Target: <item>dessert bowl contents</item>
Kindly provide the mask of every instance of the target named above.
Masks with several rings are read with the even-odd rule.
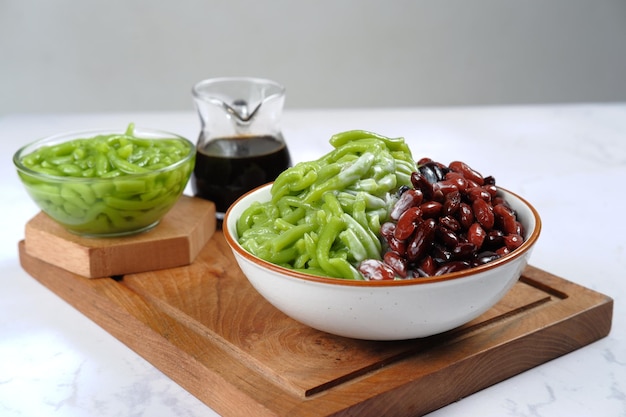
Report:
[[[71,232],[87,236],[119,236],[149,230],[170,210],[184,190],[194,166],[195,156],[195,146],[186,139],[171,133],[148,129],[136,129],[132,123],[125,131],[95,131],[68,133],[46,138],[25,146],[16,152],[13,158],[19,176],[30,196],[44,212]]]
[[[415,167],[410,151],[403,139],[391,139],[370,132],[350,131],[333,136],[330,142],[335,149],[318,160],[300,163],[284,171],[274,182],[271,190],[272,196],[270,201],[250,205],[237,220],[237,231],[241,245],[251,253],[267,261],[312,274],[349,279],[363,279],[363,275],[354,267],[357,263],[369,258],[380,259],[382,249],[379,234],[381,223],[387,219],[389,211],[396,200],[397,189],[411,185],[411,174]]]
[[[341,336],[374,340],[396,340],[423,337],[447,331],[473,320],[497,303],[517,281],[526,265],[541,230],[541,221],[535,209],[521,197],[495,185],[493,178],[470,179],[475,172],[465,164],[454,163],[444,169],[440,164],[424,159],[414,164],[404,140],[384,138],[368,132],[352,131],[339,135],[350,139],[343,142],[330,140],[337,148],[319,160],[332,163],[303,163],[310,169],[285,171],[284,176],[241,197],[227,211],[224,222],[224,236],[244,274],[261,295],[277,308],[296,320],[317,329]],[[455,222],[446,222],[459,211],[468,217],[455,220],[470,227],[454,230],[454,237],[447,233]],[[374,273],[365,267],[372,262],[382,264],[391,271],[389,275]],[[374,169],[377,154],[389,154],[392,158],[383,158],[393,170],[387,171],[382,162]],[[404,257],[405,267],[388,260],[389,252]],[[508,245],[498,231],[491,238],[486,230],[495,228],[510,236]],[[425,185],[420,177],[441,170]],[[461,207],[463,201],[473,209],[471,218]],[[425,221],[433,231],[426,234],[419,231]],[[340,150],[344,145],[358,150],[353,154]],[[432,257],[432,268],[424,265],[423,258]],[[413,242],[419,234],[435,237]],[[483,203],[473,201],[490,199],[487,210]],[[458,170],[467,170],[461,182]],[[370,149],[375,149],[373,158],[367,155]],[[377,175],[374,181],[368,181],[368,175]],[[456,182],[457,196],[450,185]],[[428,197],[414,198],[420,192]]]
[[[498,192],[495,178],[491,176],[485,177],[464,162],[454,161],[448,166],[425,157],[417,162],[417,170],[411,174],[412,187],[402,187],[399,191],[399,197],[389,214],[389,219],[379,228],[384,248],[383,259],[376,258],[364,260],[358,265],[358,269],[365,278],[378,280],[435,276],[463,270],[496,260],[521,246],[524,241],[524,229],[504,195]]]
[[[495,260],[520,246],[524,241],[522,225],[496,186],[494,176],[485,177],[461,161],[454,161],[448,166],[424,157],[416,163],[403,139],[390,139],[370,132],[350,131],[333,136],[330,142],[336,149],[317,160],[301,163],[284,171],[272,185],[270,202],[251,204],[237,220],[237,230],[240,244],[251,253],[267,261],[292,269],[317,275],[348,279],[367,280],[403,279],[439,275],[462,270]]]

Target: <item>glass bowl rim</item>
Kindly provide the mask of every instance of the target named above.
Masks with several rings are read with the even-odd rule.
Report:
[[[115,177],[85,177],[52,175],[31,169],[22,164],[22,158],[27,155],[44,146],[51,145],[56,145],[74,140],[83,139],[90,139],[98,135],[107,134],[125,133],[127,129],[120,129],[106,128],[69,131],[43,137],[26,144],[19,148],[14,154],[12,159],[13,163],[17,170],[31,176],[61,182],[83,182],[106,181],[118,181],[126,179],[136,179],[145,176],[149,176],[173,170],[187,163],[195,156],[196,150],[195,144],[183,136],[172,132],[158,129],[139,127],[135,126],[133,134],[142,139],[175,139],[189,144],[189,152],[181,159],[170,165],[148,172],[127,174]],[[140,137],[141,134],[152,135],[159,135],[152,137]]]

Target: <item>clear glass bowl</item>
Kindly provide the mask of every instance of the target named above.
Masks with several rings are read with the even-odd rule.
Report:
[[[151,140],[174,140],[188,151],[182,158],[168,165],[153,169],[137,169],[142,172],[126,173],[115,177],[98,176],[88,177],[51,175],[33,170],[24,164],[24,159],[37,150],[45,146],[54,146],[80,139],[94,138],[100,135],[125,134],[126,130],[98,130],[64,133],[48,137],[24,146],[14,154],[13,161],[19,177],[30,196],[42,211],[69,231],[82,236],[93,237],[121,236],[139,233],[152,229],[175,204],[183,192],[193,170],[195,162],[195,145],[187,139],[172,133],[146,128],[135,128],[132,133],[134,137]]]

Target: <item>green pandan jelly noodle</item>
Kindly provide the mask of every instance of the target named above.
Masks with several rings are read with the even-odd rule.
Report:
[[[29,145],[16,154],[18,173],[31,196],[46,213],[72,231],[88,235],[119,235],[144,229],[153,225],[170,209],[182,193],[192,171],[195,159],[195,149],[192,143],[180,137],[157,137],[150,134],[138,136],[132,123],[124,133],[100,134],[84,138],[68,137],[67,141],[43,145],[29,152]]]
[[[289,268],[319,275],[350,279],[364,279],[354,266],[364,259],[379,259],[381,255],[381,243],[378,237],[381,224],[388,219],[390,210],[397,199],[396,192],[402,185],[411,186],[410,178],[416,164],[406,143],[402,138],[389,138],[370,132],[356,130],[337,134],[329,140],[334,149],[318,160],[300,163],[284,171],[275,181],[271,190],[272,200],[265,203],[256,202],[243,212],[237,223],[237,230],[240,243],[246,250],[263,259]]]

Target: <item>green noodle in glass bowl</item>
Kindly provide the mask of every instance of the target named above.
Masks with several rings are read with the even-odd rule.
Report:
[[[187,139],[175,134],[153,129],[137,128],[132,123],[126,130],[98,130],[64,133],[42,139],[22,147],[12,157],[19,177],[30,196],[42,211],[69,231],[82,236],[93,237],[121,236],[138,233],[152,229],[175,204],[185,189],[195,163],[195,145]]]

